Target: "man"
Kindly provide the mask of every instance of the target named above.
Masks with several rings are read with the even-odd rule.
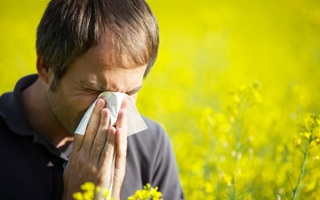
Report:
[[[96,100],[100,93],[107,91],[126,93],[135,100],[138,92],[142,86],[142,80],[148,73],[155,61],[158,49],[158,29],[156,20],[146,2],[141,0],[51,0],[37,29],[37,75],[30,75],[18,81],[13,92],[3,94],[0,99],[0,151],[2,159],[0,171],[1,199],[30,199],[34,200],[61,199],[72,199],[72,194],[80,190],[80,185],[88,181],[94,182],[97,186],[108,187],[111,179],[113,180],[112,196],[116,199],[125,199],[147,183],[159,187],[164,199],[184,199],[179,180],[175,159],[167,136],[161,127],[151,120],[144,118],[148,129],[127,138],[127,128],[126,101],[123,102],[115,127],[108,125],[110,114],[103,99],[98,99],[96,103],[84,136],[73,134],[87,108]],[[114,176],[112,177],[112,158],[115,153],[115,161]]]

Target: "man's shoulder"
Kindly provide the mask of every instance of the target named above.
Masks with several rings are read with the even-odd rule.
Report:
[[[142,118],[146,124],[148,128],[146,131],[156,134],[159,132],[164,132],[164,129],[162,125],[160,125],[160,123],[154,120],[144,116],[142,116]]]
[[[149,118],[142,116],[142,117],[148,128],[145,130],[137,133],[128,137],[128,144],[129,150],[133,145],[135,148],[139,148],[139,149],[149,153],[151,149],[155,150],[156,148],[161,146],[165,143],[169,143],[169,139],[167,134],[162,125],[159,123]]]
[[[142,117],[146,124],[148,128],[140,133],[139,133],[137,133],[137,137],[140,134],[141,137],[146,137],[150,139],[155,140],[159,143],[160,142],[169,142],[169,137],[165,129],[164,125],[154,120],[144,116],[142,116]]]

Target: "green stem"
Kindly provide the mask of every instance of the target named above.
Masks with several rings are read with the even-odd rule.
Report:
[[[243,113],[242,115],[242,111],[243,112],[241,107],[241,103],[238,107],[238,114],[236,120],[236,143],[235,147],[236,149],[236,153],[235,158],[237,163],[238,161],[238,154],[240,151],[241,143],[242,127],[242,121],[241,121]]]
[[[307,157],[309,153],[309,149],[311,141],[311,137],[309,140],[308,146],[305,153],[304,154],[304,159],[302,164],[300,173],[295,189],[294,188],[293,193],[292,200],[296,200],[298,198],[300,191],[300,185],[302,181],[303,176],[304,176],[306,164]]]

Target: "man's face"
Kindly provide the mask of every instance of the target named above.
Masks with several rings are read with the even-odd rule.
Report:
[[[93,103],[100,93],[105,91],[122,92],[136,99],[136,95],[142,86],[143,76],[146,69],[146,65],[133,68],[123,68],[115,66],[110,66],[109,61],[110,56],[107,56],[109,52],[101,45],[98,46],[91,49],[86,53],[72,62],[67,71],[60,81],[55,91],[53,92],[48,88],[46,95],[46,99],[51,110],[67,131],[73,134],[87,108]],[[53,79],[53,73],[50,77],[50,85]]]

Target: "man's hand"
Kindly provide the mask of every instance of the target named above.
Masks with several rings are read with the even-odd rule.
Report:
[[[87,127],[85,135],[75,135],[73,148],[68,165],[66,167],[64,173],[64,194],[63,199],[67,200],[72,199],[72,194],[79,191],[82,184],[89,181],[102,188],[109,189],[112,177],[112,173],[113,169],[112,162],[115,153],[115,165],[113,181],[112,196],[115,199],[120,199],[120,193],[125,173],[127,142],[127,119],[125,111],[126,102],[123,102],[122,108],[119,112],[118,119],[116,123],[116,128],[110,125],[110,114],[108,110],[105,106],[106,102],[102,99],[98,99]]]

